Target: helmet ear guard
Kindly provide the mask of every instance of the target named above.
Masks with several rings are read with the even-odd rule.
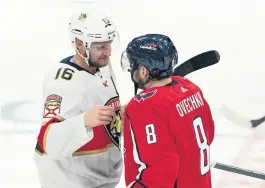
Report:
[[[155,76],[159,75],[160,71],[158,68],[153,68],[155,69],[150,70],[151,75]]]

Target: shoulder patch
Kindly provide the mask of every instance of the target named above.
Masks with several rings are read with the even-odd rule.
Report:
[[[144,101],[145,100],[152,97],[156,94],[157,90],[153,90],[155,91],[145,92],[143,92],[139,94],[138,94],[134,97],[134,101],[135,99],[138,103],[139,102],[142,100]]]
[[[109,124],[104,126],[109,136],[112,141],[118,148],[120,150],[121,145],[120,144],[122,123],[121,118],[120,112],[121,108],[119,97],[114,97],[110,99],[109,99],[105,106],[109,106],[113,107],[116,113],[116,115],[113,121]]]
[[[58,95],[52,94],[48,96],[44,105],[44,111],[43,118],[52,118],[58,115],[59,114],[60,114],[61,103],[62,101],[62,97]]]

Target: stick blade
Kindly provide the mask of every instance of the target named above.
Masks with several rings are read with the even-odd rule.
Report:
[[[250,120],[247,118],[238,114],[238,113],[227,106],[226,105],[222,105],[222,107],[220,109],[221,113],[229,120],[238,126],[244,128],[252,128],[252,124]]]

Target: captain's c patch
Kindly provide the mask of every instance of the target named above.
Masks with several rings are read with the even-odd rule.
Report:
[[[61,103],[62,101],[62,97],[58,95],[53,94],[48,96],[44,105],[44,111],[43,118],[52,118],[58,115],[59,114],[60,114]]]

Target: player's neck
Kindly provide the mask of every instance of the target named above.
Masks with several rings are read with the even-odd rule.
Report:
[[[159,87],[164,86],[172,82],[172,79],[170,78],[166,78],[161,80],[157,80],[149,81],[151,82],[147,84],[147,88]]]
[[[73,58],[76,63],[81,67],[86,70],[92,73],[94,73],[98,70],[97,69],[96,67],[92,67],[88,66],[88,65],[85,60],[85,59],[80,56],[77,54],[73,57]]]

